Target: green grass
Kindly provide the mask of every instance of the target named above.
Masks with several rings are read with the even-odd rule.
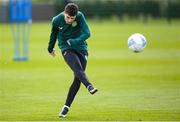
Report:
[[[65,63],[56,45],[57,57],[53,58],[47,54],[47,46],[49,38],[50,28],[50,23],[33,23],[31,32],[30,45],[30,58],[28,62],[13,62],[13,43],[12,34],[10,30],[10,25],[6,24],[0,25],[0,120],[63,120],[67,121],[82,120],[99,120],[103,121],[107,120],[115,121],[119,120],[121,121],[128,120],[132,121],[145,120],[153,121],[154,120],[180,120],[180,45],[180,21],[174,21],[170,26],[164,20],[153,20],[146,24],[136,21],[126,21],[122,22],[114,21],[106,21],[100,22],[90,21],[89,23],[92,34],[91,38],[88,40],[89,46],[89,55],[88,66],[86,72],[90,80],[99,90],[97,94],[93,96],[89,94],[83,85],[78,93],[69,113],[67,118],[63,119],[58,118],[58,113],[65,101],[67,93],[73,77],[73,73],[72,72]],[[142,33],[146,36],[148,43],[146,49],[141,53],[134,53],[129,50],[127,46],[127,39],[129,35],[136,32]]]

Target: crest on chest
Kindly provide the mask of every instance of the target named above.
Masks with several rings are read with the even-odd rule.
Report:
[[[75,20],[72,24],[72,27],[76,27],[77,26],[77,22]]]

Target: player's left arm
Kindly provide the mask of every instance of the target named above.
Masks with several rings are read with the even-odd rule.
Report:
[[[81,28],[82,34],[78,37],[74,39],[69,39],[68,42],[70,45],[76,44],[80,44],[84,41],[90,37],[90,31],[85,18],[83,14],[81,14],[79,18],[79,23]]]

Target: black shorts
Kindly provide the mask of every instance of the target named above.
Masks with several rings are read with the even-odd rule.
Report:
[[[73,71],[79,70],[80,67],[79,66],[75,66],[78,65],[82,66],[82,67],[85,72],[88,56],[88,52],[84,50],[79,51],[79,50],[68,49],[64,51],[63,50],[62,54],[64,58],[64,59],[69,66]]]

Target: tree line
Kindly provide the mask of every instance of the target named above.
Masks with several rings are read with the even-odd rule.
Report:
[[[180,18],[180,0],[72,0],[56,0],[55,3],[55,8],[57,13],[64,10],[64,5],[68,2],[74,2],[79,5],[80,10],[82,10],[88,18],[93,18],[97,17],[101,19],[108,18],[109,18],[112,16],[117,16],[118,18],[122,18],[125,16],[127,16],[131,18],[136,18],[141,16],[142,17],[146,18],[150,17],[155,18],[165,18],[168,20],[170,20],[176,18]]]

